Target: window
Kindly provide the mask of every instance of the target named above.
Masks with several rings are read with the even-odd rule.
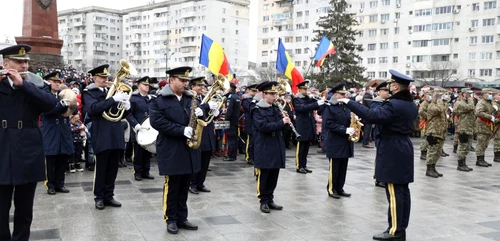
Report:
[[[302,37],[300,36],[295,38],[295,42],[302,42]]]
[[[432,15],[432,9],[428,8],[429,9],[421,9],[415,10],[415,15],[416,17],[421,16],[428,16]]]
[[[477,27],[478,25],[478,20],[471,20],[471,27]]]
[[[376,58],[367,58],[367,63],[370,64],[375,64],[376,62]]]
[[[263,7],[264,10],[268,10],[269,8],[269,4],[264,4]]]
[[[304,54],[308,54],[309,53],[309,49],[308,48],[304,48]]]
[[[363,37],[364,33],[364,31],[362,30],[358,32],[358,35],[359,37]]]
[[[494,38],[494,36],[492,35],[484,35],[486,36],[482,36],[482,43],[492,43]]]
[[[305,16],[309,16],[309,10],[306,10],[305,12]]]
[[[483,26],[491,26],[495,24],[495,19],[493,18],[489,19],[483,19]]]
[[[268,56],[268,51],[262,51],[262,55],[260,56]]]
[[[480,6],[479,3],[473,3],[472,6],[472,11],[479,11],[480,10]]]
[[[235,35],[238,35],[239,34],[239,30],[235,30]]]
[[[412,56],[412,62],[429,62],[430,60],[430,56],[426,55],[414,55],[416,56]]]
[[[398,49],[399,45],[399,43],[398,42],[394,42],[393,44],[393,48],[396,49]]]
[[[239,21],[237,19],[235,22],[236,25],[239,25]]]
[[[395,19],[400,19],[401,12],[400,14],[400,12],[396,12],[395,15]]]
[[[226,13],[226,9],[224,8],[222,9],[224,14]]]
[[[376,48],[376,44],[368,44],[367,50],[375,50]]]
[[[300,61],[295,61],[294,65],[295,63],[295,66],[300,67],[301,63]]]
[[[263,20],[264,22],[269,21],[269,16],[263,16]]]
[[[476,59],[476,53],[469,53],[469,60],[471,61],[475,61]]]
[[[222,23],[225,23],[225,18],[222,18]]]
[[[364,16],[360,16],[358,20],[359,23],[364,23]]]
[[[430,40],[415,40],[412,42],[412,46],[415,47],[426,47],[430,46]]]
[[[435,13],[436,15],[443,14],[447,14],[452,12],[452,6],[447,6],[443,7],[439,7],[435,8],[434,14]]]
[[[445,23],[438,23],[432,24],[432,30],[436,31],[445,30],[451,30],[452,28],[453,23],[452,22],[449,22]]]
[[[262,30],[262,33],[268,33],[269,32],[269,28],[268,27],[264,27]]]
[[[496,73],[495,77],[500,77],[500,69],[498,68],[496,68]]]
[[[369,29],[368,32],[369,32],[369,36],[376,36],[377,34],[377,30],[375,29]]]
[[[477,43],[477,38],[475,35],[474,37],[470,37],[470,45],[476,45]]]
[[[393,58],[392,62],[394,63],[398,63],[398,57],[397,56],[393,56]]]
[[[261,67],[266,68],[268,67],[268,63],[266,62],[262,62],[261,65]]]
[[[380,43],[380,49],[388,49],[388,43]]]
[[[377,22],[378,16],[379,15],[370,15],[369,18],[369,22]]]
[[[386,57],[379,57],[379,63],[388,63],[388,58]]]
[[[381,1],[383,6],[387,6],[390,5],[390,0],[383,0]]]
[[[399,27],[395,27],[394,30],[394,34],[399,34],[399,29],[400,31]]]
[[[390,29],[385,28],[387,29],[381,29],[381,35],[388,35],[388,30]]]
[[[434,39],[433,41],[432,39],[433,45],[433,46],[437,46],[450,45],[450,39]]]
[[[424,25],[414,25],[413,27],[413,31],[416,32],[424,32],[431,31],[431,24],[428,24]]]
[[[370,78],[375,78],[375,72],[369,71],[371,72],[367,72],[367,77]]]
[[[267,39],[263,39],[262,42],[263,45],[267,45],[269,42],[269,40]]]
[[[468,69],[468,76],[471,77],[475,77],[475,69]]]
[[[295,54],[301,54],[302,53],[302,49],[295,49]]]
[[[374,8],[378,7],[378,1],[371,1],[370,0],[369,5],[370,8]]]
[[[500,59],[500,51],[496,51],[496,59]]]
[[[379,74],[379,78],[387,78],[387,72],[385,71],[380,71]]]
[[[496,1],[488,1],[484,2],[484,7],[485,11],[487,9],[492,9],[496,8]]]
[[[493,59],[493,53],[491,52],[481,52],[480,55],[481,56],[481,60],[489,60]]]
[[[381,14],[380,17],[381,15],[381,20],[385,20],[386,21],[390,19],[390,14]]]
[[[302,17],[303,16],[303,12],[299,11],[301,12],[296,12],[296,16],[298,17]]]
[[[480,75],[479,75],[480,77],[487,76],[492,76],[492,69],[480,69]]]

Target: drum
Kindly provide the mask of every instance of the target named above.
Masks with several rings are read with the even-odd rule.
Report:
[[[156,140],[159,133],[159,132],[152,127],[151,127],[149,118],[148,118],[144,120],[145,121],[141,124],[141,128],[136,134],[136,139],[138,144],[148,151],[152,153],[156,153]]]

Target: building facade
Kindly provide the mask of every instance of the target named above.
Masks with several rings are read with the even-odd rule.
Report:
[[[437,80],[451,81],[460,80],[492,81],[500,78],[500,34],[500,12],[496,1],[486,0],[418,0],[414,1],[392,0],[347,0],[350,6],[349,11],[355,14],[360,26],[355,27],[360,31],[356,42],[365,49],[360,54],[363,59],[362,65],[367,68],[364,75],[369,78],[388,78],[388,69],[397,69],[415,78],[428,81]],[[305,71],[304,65],[313,54],[318,43],[311,41],[317,20],[326,13],[329,7],[329,1],[311,1],[307,5],[307,0],[283,1],[259,0],[258,45],[258,67],[274,66],[276,55],[277,38],[281,36],[286,47],[299,70]],[[300,23],[305,28],[300,30]]]

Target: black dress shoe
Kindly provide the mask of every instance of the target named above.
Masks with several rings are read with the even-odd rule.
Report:
[[[201,187],[196,189],[200,192],[211,192],[211,190],[205,187]]]
[[[198,190],[196,190],[198,189],[194,187],[190,187],[189,190],[190,193],[195,194],[199,194]]]
[[[351,197],[351,194],[349,193],[343,192],[339,192],[338,194],[343,197]]]
[[[122,205],[121,203],[114,199],[112,199],[108,201],[103,202],[106,204],[104,205],[115,207],[121,207]]]
[[[304,168],[304,170],[308,173],[312,173],[312,170],[308,169],[309,168]]]
[[[180,228],[188,230],[198,230],[198,226],[194,224],[189,221],[185,220],[187,221],[181,222],[180,221],[177,225],[179,229]]]
[[[89,166],[88,169],[90,171],[94,171],[95,169],[95,167],[93,166]]]
[[[375,235],[373,237],[374,240],[395,240],[404,241],[405,239],[406,238],[402,235],[392,235],[387,232],[383,232],[383,233]]]
[[[338,193],[334,192],[333,194],[329,194],[329,196],[336,199],[340,199],[340,195]]]
[[[148,174],[146,175],[142,175],[143,180],[144,179],[148,179],[153,180],[154,178],[152,175]]]
[[[173,234],[177,234],[178,232],[178,227],[176,223],[170,223],[167,225],[167,229],[168,233]]]
[[[95,205],[96,209],[101,210],[103,210],[105,207],[104,202],[100,200],[98,201],[96,201]]]
[[[208,171],[212,171],[209,167],[207,170]]]
[[[56,195],[56,193],[55,189],[53,189],[49,188],[47,191],[48,194],[51,195]]]
[[[56,192],[65,193],[69,193],[70,191],[66,188],[64,186],[60,188],[56,188],[55,190]]]
[[[142,181],[142,177],[138,175],[135,175],[134,178],[136,181]]]
[[[268,204],[261,204],[260,209],[263,213],[270,213],[270,206],[269,208]]]
[[[283,206],[278,205],[273,202],[272,202],[268,204],[268,207],[273,210],[282,210],[283,208]]]
[[[387,187],[386,186],[384,182],[377,182],[376,181],[375,186],[383,188]]]
[[[307,174],[307,171],[303,168],[299,168],[301,169],[297,169],[296,172],[299,173],[303,174]]]
[[[227,157],[222,160],[224,161],[235,161],[235,159],[233,158]]]

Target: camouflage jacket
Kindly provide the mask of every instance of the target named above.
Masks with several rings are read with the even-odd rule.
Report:
[[[427,115],[427,109],[430,103],[429,101],[425,100],[420,104],[418,114],[421,121],[424,120],[428,118]]]
[[[456,125],[458,128],[458,132],[461,133],[465,133],[472,136],[475,129],[475,110],[474,101],[472,98],[467,101],[465,100],[460,100],[455,103],[454,108],[454,112],[457,118],[456,119]]]
[[[491,120],[495,110],[490,100],[480,99],[477,104],[475,108],[475,115],[477,116],[476,123],[476,133],[481,134],[492,134],[493,126]]]
[[[446,116],[446,104],[441,100],[433,100],[428,106],[427,111],[427,115],[428,121],[426,129],[426,135],[431,135],[439,138],[444,139],[447,131],[448,124]]]

